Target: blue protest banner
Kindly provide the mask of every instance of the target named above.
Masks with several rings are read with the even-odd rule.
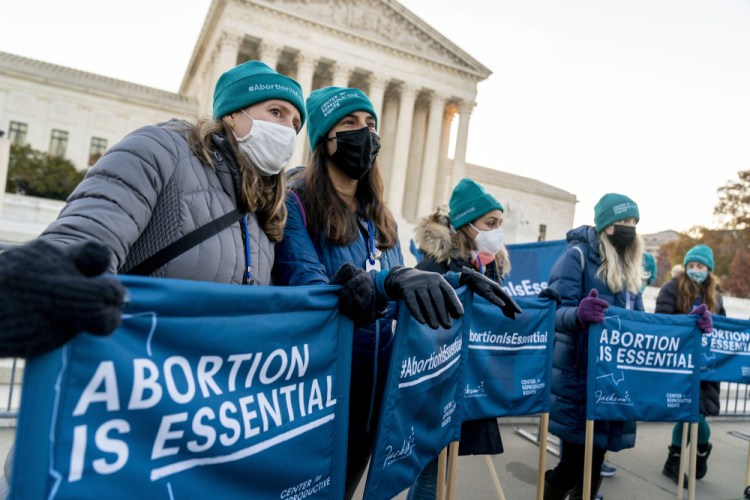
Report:
[[[568,244],[566,240],[553,240],[551,241],[506,245],[512,266],[511,271],[501,285],[507,293],[515,297],[534,297],[542,290],[548,286],[547,281],[551,270],[558,257],[564,252]]]
[[[421,470],[450,442],[458,440],[460,433],[463,378],[463,361],[466,357],[468,332],[471,319],[471,293],[464,287],[457,291],[465,309],[464,317],[453,320],[452,328],[435,330],[415,322],[404,305],[400,304],[392,364],[384,396],[384,401],[364,494],[365,500],[390,499],[412,484]]]
[[[479,296],[475,296],[464,387],[464,420],[522,415],[549,412],[551,366],[556,306],[555,302],[545,299],[518,299],[517,303],[524,311],[514,320],[505,317],[498,308]]]
[[[653,314],[629,310],[617,307],[608,307],[604,323],[591,325],[589,329],[589,350],[587,388],[587,420],[633,420],[657,422],[697,422],[698,414],[700,371],[700,331],[696,328],[696,316]]]
[[[701,380],[719,382],[732,382],[750,384],[750,321],[728,318],[723,316],[713,315],[713,333],[703,335],[701,339],[702,355]]]
[[[352,322],[338,313],[336,287],[254,287],[122,276],[132,300],[120,327],[108,338],[81,334],[62,348],[29,361],[25,373],[12,480],[12,498],[283,498],[342,498],[344,485]]]

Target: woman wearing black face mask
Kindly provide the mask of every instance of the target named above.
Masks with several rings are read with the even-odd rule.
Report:
[[[637,204],[627,196],[610,192],[601,198],[595,207],[595,226],[582,226],[568,232],[569,247],[552,268],[548,286],[560,294],[561,303],[557,310],[553,361],[551,409],[549,431],[561,438],[561,459],[557,467],[545,473],[545,499],[582,498],[585,432],[586,386],[589,324],[603,322],[606,308],[610,305],[643,311],[643,303],[640,291],[645,274],[642,268],[643,245],[635,230],[640,217]],[[601,466],[606,450],[616,451],[633,447],[635,443],[636,423],[632,421],[596,421],[595,426],[592,471],[592,498],[594,498],[601,482]]]
[[[335,283],[340,269],[352,266],[366,270],[376,289],[376,297],[368,303],[354,291],[351,304],[359,313],[348,314],[355,318],[354,347],[352,360],[346,489],[346,498],[352,497],[367,465],[372,449],[393,342],[392,324],[396,313],[394,300],[403,298],[415,318],[433,327],[450,325],[450,316],[457,317],[464,312],[453,289],[439,274],[404,268],[394,217],[386,206],[383,197],[383,184],[377,162],[380,140],[376,132],[377,115],[368,97],[360,89],[329,87],[313,91],[305,103],[309,113],[308,128],[312,157],[300,177],[291,181],[287,204],[288,215],[284,238],[277,244],[273,275],[275,285],[307,285]],[[433,300],[418,301],[418,294],[428,294]]]

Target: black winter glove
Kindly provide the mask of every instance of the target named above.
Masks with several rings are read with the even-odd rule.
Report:
[[[542,298],[555,301],[558,307],[561,303],[561,295],[555,290],[548,287],[542,290],[538,295],[538,298]]]
[[[343,314],[352,319],[356,328],[362,327],[371,323],[375,320],[377,315],[376,296],[373,280],[365,270],[356,267],[350,263],[344,263],[328,283],[332,285],[343,285],[339,298],[339,309]]]
[[[460,286],[466,285],[476,294],[484,298],[500,308],[504,315],[511,319],[515,319],[518,314],[522,313],[521,309],[507,293],[502,288],[499,284],[482,274],[466,266],[463,266],[460,274],[459,281]]]
[[[413,268],[399,267],[393,267],[384,281],[385,292],[393,299],[403,299],[412,315],[419,323],[426,324],[431,328],[436,329],[440,326],[447,329],[451,326],[451,317],[458,318],[464,314],[463,306],[455,292],[448,282],[438,273],[417,270]]]
[[[55,349],[74,337],[79,331],[85,331],[98,335],[104,335],[113,331],[120,323],[121,311],[125,289],[117,280],[92,277],[106,271],[110,256],[108,248],[94,242],[86,242],[63,250],[43,240],[37,240],[29,244],[9,249],[0,255],[0,357],[25,357],[37,355]]]

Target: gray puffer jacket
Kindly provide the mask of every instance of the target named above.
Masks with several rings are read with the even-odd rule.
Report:
[[[115,255],[108,272],[125,272],[171,243],[238,207],[240,172],[232,149],[226,138],[214,135],[214,167],[203,164],[190,149],[184,134],[192,125],[186,122],[173,120],[156,126],[147,126],[134,131],[107,151],[69,197],[57,220],[48,226],[40,238],[63,245],[85,240],[99,241],[109,247]],[[239,221],[175,258],[154,272],[153,276],[224,283],[244,283],[246,264],[244,231]],[[267,285],[271,283],[271,270],[274,258],[274,246],[260,228],[254,214],[247,214],[246,219],[251,241],[251,272],[255,283]]]

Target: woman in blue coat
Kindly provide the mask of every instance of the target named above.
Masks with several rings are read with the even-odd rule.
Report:
[[[377,128],[377,115],[370,100],[360,89],[329,87],[313,91],[307,100],[308,130],[312,155],[308,165],[291,183],[287,203],[288,214],[284,237],[277,245],[273,276],[275,285],[305,285],[335,283],[347,278],[353,269],[365,269],[374,283],[375,293],[370,304],[349,285],[342,294],[351,298],[348,313],[355,321],[354,348],[352,360],[346,489],[346,497],[351,499],[363,474],[372,450],[393,343],[393,322],[396,312],[396,300],[402,298],[415,319],[434,328],[450,326],[450,317],[459,317],[464,311],[452,286],[483,284],[485,297],[501,306],[511,302],[500,287],[478,273],[468,271],[450,276],[451,285],[439,274],[404,267],[394,218],[384,201],[383,184],[377,160],[380,144]]]
[[[550,432],[561,438],[561,459],[557,467],[545,473],[545,499],[581,498],[582,492],[585,434],[586,386],[589,324],[604,322],[604,312],[609,305],[644,311],[640,292],[644,275],[642,268],[643,243],[635,232],[640,217],[637,204],[627,196],[609,192],[601,198],[595,207],[595,226],[582,226],[567,232],[568,248],[552,268],[548,286],[560,294],[561,302],[557,310],[551,392]],[[596,495],[601,479],[600,472],[605,452],[632,448],[635,443],[636,423],[632,421],[596,421],[592,465],[592,499]]]

